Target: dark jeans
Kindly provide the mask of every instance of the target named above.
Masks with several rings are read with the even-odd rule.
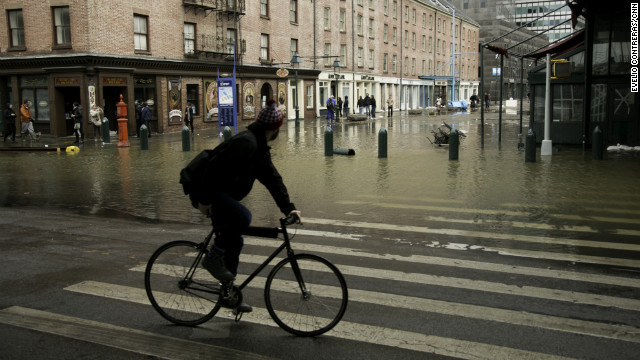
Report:
[[[14,121],[10,121],[4,124],[5,128],[4,129],[4,137],[5,141],[8,137],[12,136],[12,140],[15,142],[16,129],[15,124],[15,119]]]
[[[212,224],[220,231],[220,235],[214,239],[214,245],[210,250],[210,255],[223,254],[226,268],[236,276],[238,270],[239,258],[243,245],[242,232],[249,227],[252,218],[252,214],[246,207],[223,192],[217,192],[212,199]]]

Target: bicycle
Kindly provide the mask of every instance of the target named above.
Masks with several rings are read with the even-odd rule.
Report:
[[[233,308],[242,302],[242,290],[285,249],[287,255],[273,267],[266,279],[264,290],[265,305],[271,317],[284,330],[298,336],[315,336],[325,333],[338,324],[347,309],[348,293],[346,282],[338,268],[325,258],[311,254],[295,254],[291,247],[287,225],[295,224],[295,218],[289,217],[280,219],[281,228],[271,227],[251,227],[242,234],[275,239],[283,234],[283,243],[238,286],[231,284],[223,284],[211,276],[208,271],[198,265],[207,253],[208,246],[214,235],[219,235],[219,231],[213,228],[203,241],[199,243],[183,240],[174,241],[164,244],[152,254],[145,271],[145,286],[148,298],[155,309],[167,320],[178,325],[195,326],[210,320],[223,307]],[[242,313],[236,314],[236,321],[240,320]]]

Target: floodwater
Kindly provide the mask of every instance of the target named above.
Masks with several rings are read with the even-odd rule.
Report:
[[[279,137],[272,145],[273,160],[285,180],[293,201],[305,216],[339,219],[358,216],[361,221],[412,224],[425,221],[420,211],[402,211],[406,209],[421,210],[437,217],[440,205],[475,212],[477,220],[508,216],[525,213],[528,222],[550,222],[554,213],[578,214],[583,209],[596,209],[602,204],[623,208],[640,207],[640,195],[636,192],[640,170],[640,155],[633,153],[605,155],[605,160],[591,160],[591,149],[584,150],[580,147],[562,147],[551,156],[541,157],[538,146],[536,163],[525,163],[523,151],[517,150],[519,127],[517,117],[502,120],[502,141],[498,143],[498,123],[496,114],[487,117],[484,130],[485,144],[481,146],[479,113],[458,115],[426,116],[395,116],[392,121],[382,118],[363,123],[334,125],[333,147],[355,149],[356,156],[324,156],[325,120],[319,119],[302,121],[298,129],[292,120],[284,126]],[[116,148],[117,138],[107,145],[88,139],[77,154],[39,152],[0,152],[0,207],[24,206],[71,209],[78,212],[123,217],[135,217],[152,220],[204,223],[208,220],[191,207],[178,182],[179,172],[199,151],[220,144],[221,138],[216,130],[197,131],[190,152],[182,152],[181,134],[157,134],[150,139],[149,150],[141,150],[138,139],[131,139],[131,148]],[[281,215],[264,187],[256,182],[253,193],[243,202],[254,212],[254,223],[272,222]],[[459,161],[449,161],[449,148],[431,145],[432,133],[444,121],[465,132],[459,151]],[[381,127],[388,131],[388,158],[378,158],[378,137]],[[73,138],[55,139],[70,146]],[[446,215],[455,218],[455,212]]]

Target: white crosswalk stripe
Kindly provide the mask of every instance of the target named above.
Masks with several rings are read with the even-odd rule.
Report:
[[[498,222],[504,227],[498,232],[486,231],[498,220],[486,219],[482,220],[428,215],[422,216],[429,226],[404,225],[305,217],[308,228],[298,228],[292,247],[298,253],[314,253],[331,259],[348,279],[350,304],[344,319],[325,336],[463,359],[558,359],[574,356],[559,349],[534,348],[522,349],[509,339],[479,340],[442,335],[435,329],[426,333],[408,326],[415,319],[404,319],[406,325],[380,326],[350,315],[350,309],[389,309],[380,316],[392,318],[393,309],[410,311],[415,318],[447,317],[452,322],[471,320],[498,327],[541,330],[557,336],[581,336],[584,342],[612,341],[617,344],[628,344],[633,348],[640,348],[640,282],[636,271],[640,272],[640,242],[629,240],[640,234],[632,211],[609,212],[622,217],[592,216],[588,227],[583,224],[586,215],[552,214],[554,218],[563,220],[561,225],[513,220]],[[143,287],[87,280],[65,288],[69,292],[140,304],[150,304]],[[246,237],[241,261],[249,269],[261,264],[278,244],[275,240]],[[468,298],[451,299],[435,295],[397,293],[387,284],[407,284],[406,288],[432,287],[467,294]],[[421,211],[438,209],[444,212],[475,213],[475,208],[467,212],[441,206],[396,204],[377,202],[375,206]],[[242,321],[273,327],[277,326],[264,308],[254,306],[254,312],[243,317]],[[393,253],[395,244],[419,244],[421,251],[408,254]],[[545,266],[532,259],[569,264],[576,262],[589,267],[590,271],[560,266]],[[267,270],[249,284],[247,291],[263,291]],[[373,251],[367,246],[369,239],[392,245],[385,252]],[[566,315],[538,307],[539,301],[551,307],[571,308],[574,313]],[[490,298],[495,295],[508,298],[501,304],[489,302],[475,303],[475,298]],[[514,265],[512,261],[499,261],[516,257],[530,258],[526,264]],[[455,249],[478,250],[477,256],[463,256]],[[141,264],[129,270],[142,275],[147,265]],[[425,267],[437,267],[443,273],[433,274],[424,271]],[[323,293],[330,297],[337,289],[323,288]],[[624,271],[598,271],[600,266],[610,270],[622,266]],[[228,313],[222,310],[217,317],[228,320]],[[609,228],[604,233],[598,224],[605,223]],[[542,236],[530,235],[531,230],[543,232]],[[446,224],[458,225],[465,228],[445,228]],[[523,212],[511,211],[512,216],[523,216]],[[239,275],[237,283],[242,282],[247,275]],[[517,278],[517,282],[508,282],[506,278]],[[381,283],[385,286],[364,285]],[[606,239],[598,235],[607,233]],[[574,224],[571,219],[581,220]]]

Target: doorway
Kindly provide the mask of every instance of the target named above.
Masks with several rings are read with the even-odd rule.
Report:
[[[72,136],[74,133],[74,121],[71,117],[73,110],[73,102],[80,102],[81,95],[79,87],[55,87],[56,97],[56,102],[54,119],[53,120],[57,126],[55,131],[57,136]]]
[[[101,104],[103,108],[104,115],[109,121],[109,130],[117,132],[118,128],[117,117],[117,105],[120,100],[120,95],[124,96],[123,97],[123,101],[128,104],[127,93],[127,87],[108,86],[110,87],[105,86],[103,89],[103,104]]]
[[[261,98],[260,99],[260,107],[264,106],[266,100],[273,98],[273,89],[269,83],[265,83],[261,88],[260,93]]]

